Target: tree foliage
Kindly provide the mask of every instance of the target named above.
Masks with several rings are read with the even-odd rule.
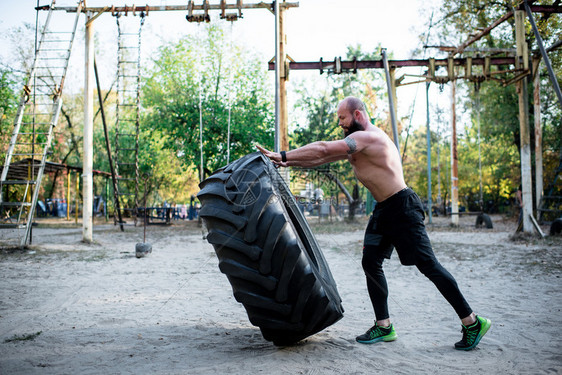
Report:
[[[482,161],[483,165],[484,191],[488,191],[495,201],[500,201],[498,197],[509,198],[513,190],[520,182],[520,141],[518,95],[514,84],[506,86],[494,81],[486,81],[481,84],[478,91],[473,85],[460,80],[458,85],[464,85],[469,95],[461,103],[471,111],[472,122],[468,127],[465,137],[459,143],[459,158],[461,165],[466,158],[474,160],[469,138],[474,136],[478,116],[480,116],[482,147],[487,148]],[[496,20],[516,8],[521,2],[517,0],[498,0],[493,2],[481,0],[443,0],[439,7],[440,20],[437,24],[437,40],[430,44],[451,45],[457,46],[469,39],[470,35],[489,26]],[[541,85],[541,122],[543,129],[543,140],[544,176],[545,184],[552,180],[559,161],[562,143],[562,112],[543,63],[539,70]],[[464,56],[491,55],[490,49],[496,48],[515,49],[515,25],[513,16],[486,36],[469,47],[481,52],[464,51]],[[541,37],[547,47],[560,39],[562,35],[562,16],[555,14],[546,14],[534,13]],[[460,166],[459,177],[459,197],[474,195],[476,185],[472,182],[474,173],[469,168],[464,176]],[[532,79],[528,76],[529,90],[529,113],[531,141],[534,162],[534,125],[533,90]],[[562,82],[562,60],[560,50],[548,54],[559,82]],[[526,36],[532,56],[539,57],[538,48],[531,26],[526,20]],[[549,4],[559,5],[559,0],[540,3],[543,5]]]
[[[259,143],[271,148],[273,143],[273,114],[265,68],[256,58],[239,47],[228,44],[221,26],[211,25],[198,35],[185,37],[178,42],[162,46],[154,62],[154,68],[148,73],[143,91],[143,104],[147,113],[143,122],[146,129],[152,129],[160,135],[162,148],[170,152],[170,156],[180,160],[180,164],[197,172],[200,168],[200,115],[202,116],[203,164],[205,175],[227,164],[228,149],[230,149],[230,162],[250,152],[255,151],[254,144]],[[228,120],[230,114],[230,144],[228,144]]]
[[[3,146],[0,150],[0,156],[3,164],[9,141],[13,127],[13,118],[17,109],[18,100],[15,88],[15,79],[12,73],[6,69],[0,69],[0,142]]]

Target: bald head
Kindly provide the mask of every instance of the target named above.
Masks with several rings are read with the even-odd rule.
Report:
[[[356,110],[358,110],[366,115],[366,108],[363,102],[359,99],[357,97],[349,96],[342,100],[340,103],[341,108],[345,108],[348,112],[353,114]]]
[[[339,126],[344,130],[344,134],[346,137],[357,131],[366,130],[370,125],[365,106],[361,100],[355,97],[350,96],[342,100],[338,106],[337,110],[339,121]]]

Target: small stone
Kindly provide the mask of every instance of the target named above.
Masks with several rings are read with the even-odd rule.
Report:
[[[152,245],[149,243],[137,243],[135,247],[135,249],[136,257],[139,258],[143,257],[151,253],[152,251]]]

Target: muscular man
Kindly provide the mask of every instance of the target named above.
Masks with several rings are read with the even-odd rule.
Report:
[[[460,291],[454,278],[436,259],[424,226],[425,215],[419,196],[405,184],[399,153],[394,144],[386,134],[370,122],[363,103],[355,97],[347,97],[339,105],[337,111],[339,126],[344,130],[345,139],[336,141],[318,141],[287,152],[274,153],[258,146],[259,150],[272,160],[275,165],[280,166],[312,167],[331,162],[346,159],[350,162],[357,177],[378,202],[366,228],[363,252],[362,265],[366,275],[368,291],[376,315],[375,325],[355,339],[360,343],[370,344],[381,341],[394,341],[397,336],[391,323],[387,305],[388,293],[387,284],[382,265],[385,258],[389,259],[395,247],[402,265],[414,265],[433,282],[461,319],[463,338],[455,344],[455,349],[466,350],[474,349],[491,325],[491,320],[475,315]]]

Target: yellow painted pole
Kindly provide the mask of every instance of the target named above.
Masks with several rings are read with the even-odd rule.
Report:
[[[75,194],[75,222],[77,225],[78,221],[78,217],[79,199],[79,193],[78,195],[79,189],[79,174],[77,171],[76,175]]]
[[[71,173],[69,169],[67,169],[67,190],[66,188],[67,195],[66,199],[67,205],[66,220],[69,221],[70,219],[70,200],[71,180]]]

